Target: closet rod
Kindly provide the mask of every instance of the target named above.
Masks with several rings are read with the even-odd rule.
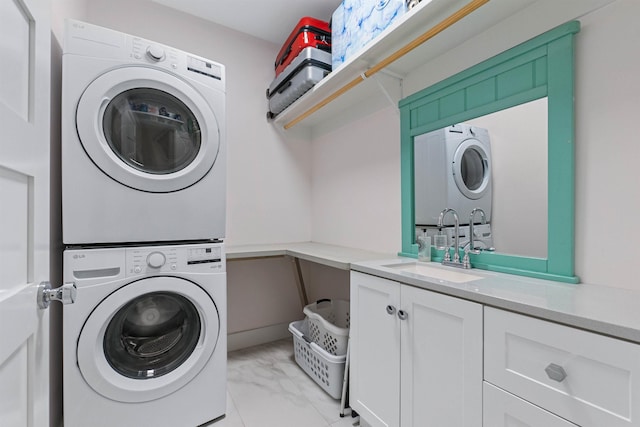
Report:
[[[311,108],[284,125],[284,129],[289,129],[334,100],[360,83],[403,56],[451,26],[482,6],[491,0],[472,0],[472,1],[418,37],[378,63],[340,88]]]

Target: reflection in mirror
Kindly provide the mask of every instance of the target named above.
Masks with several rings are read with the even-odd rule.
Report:
[[[474,248],[537,258],[547,258],[547,235],[548,189],[547,97],[536,100],[418,136],[414,140],[414,172],[416,237],[426,234],[437,240],[435,235],[447,235],[447,245],[453,245],[453,215],[447,215],[443,228],[437,226],[439,213],[446,208],[455,208],[459,218],[460,248],[469,245],[471,211],[476,208],[483,209],[474,216]]]

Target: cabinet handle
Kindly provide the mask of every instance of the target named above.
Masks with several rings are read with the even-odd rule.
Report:
[[[390,315],[391,315],[395,314],[396,310],[395,306],[389,305],[386,307],[386,312]]]
[[[402,320],[406,320],[408,318],[408,314],[407,312],[403,310],[399,310],[398,313],[398,317]]]
[[[544,369],[550,379],[558,382],[562,382],[567,376],[566,372],[562,366],[552,363],[551,363]]]

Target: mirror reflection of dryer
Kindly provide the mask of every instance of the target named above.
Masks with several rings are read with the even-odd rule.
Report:
[[[485,213],[483,225],[479,214],[475,216],[474,239],[476,248],[485,249],[493,248],[491,229],[492,185],[492,164],[490,139],[488,130],[464,124],[457,124],[414,137],[414,189],[416,233],[434,236],[441,230],[438,226],[438,218],[442,210],[446,208],[454,209],[458,213],[460,224],[460,247],[465,246],[469,240],[469,214],[478,207]],[[441,233],[448,236],[449,245],[453,244],[453,218],[450,214],[446,219]]]
[[[226,193],[225,67],[219,63],[160,44],[79,21],[67,20],[63,56],[62,107],[62,195],[63,243],[68,244],[126,243],[223,239],[225,235]]]
[[[201,425],[225,415],[226,405],[226,274],[224,249],[221,243],[210,244],[79,249],[69,249],[64,252],[64,281],[76,283],[78,297],[75,303],[63,307],[63,390],[65,427],[111,427],[119,425],[166,427]]]

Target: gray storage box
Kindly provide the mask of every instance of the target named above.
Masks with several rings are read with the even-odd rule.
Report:
[[[269,111],[268,115],[271,119],[281,112],[310,89],[323,78],[331,72],[331,53],[327,52],[311,47],[302,50],[300,53],[271,84],[267,91],[267,95],[269,104]]]

